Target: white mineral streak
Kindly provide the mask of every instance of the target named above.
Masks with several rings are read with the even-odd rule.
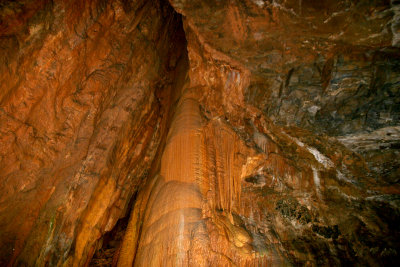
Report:
[[[313,176],[314,184],[316,188],[317,195],[320,196],[320,179],[318,171],[314,166],[311,167],[313,171]]]
[[[309,151],[319,163],[321,163],[326,169],[333,168],[334,166],[333,162],[327,157],[320,152],[315,148],[314,147],[310,147],[306,145],[302,142],[296,138],[289,135],[283,132],[283,134],[296,143],[298,146],[303,147]]]

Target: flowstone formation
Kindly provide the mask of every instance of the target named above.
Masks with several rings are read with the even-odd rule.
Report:
[[[0,266],[364,266],[400,266],[400,2],[393,0],[323,0],[247,0],[191,1],[69,0],[39,1],[26,0],[0,2]]]

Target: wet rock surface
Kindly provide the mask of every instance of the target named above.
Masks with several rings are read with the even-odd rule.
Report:
[[[169,1],[26,1],[0,2],[0,265],[11,266],[148,266],[353,266],[396,266],[400,264],[400,156],[400,76],[399,1],[376,0],[344,1],[252,0],[194,1],[174,0]]]

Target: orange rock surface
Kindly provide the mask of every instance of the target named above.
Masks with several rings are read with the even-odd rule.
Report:
[[[0,3],[0,266],[327,266],[395,266],[400,264],[400,189],[399,185],[400,165],[400,5],[399,1],[342,0],[338,1],[250,0],[193,1],[67,0],[7,0]]]
[[[130,200],[144,181],[157,152],[158,145],[165,134],[169,97],[177,76],[175,69],[184,49],[184,39],[179,17],[167,4],[158,2],[82,1],[21,1],[1,3],[1,35],[0,142],[0,257],[0,265],[83,265],[87,264],[95,251],[99,238],[106,232],[112,229],[118,219],[125,214]]]

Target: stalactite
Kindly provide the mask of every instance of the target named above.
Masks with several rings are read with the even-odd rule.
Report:
[[[209,163],[213,165],[207,168],[215,171],[215,176],[213,173],[212,177],[215,177],[215,200],[216,198],[215,208],[227,211],[229,213],[240,207],[241,182],[241,178],[242,167],[245,163],[245,159],[241,156],[239,151],[242,146],[238,138],[234,132],[225,125],[218,121],[210,123],[209,127],[208,140],[212,140],[210,144],[213,148],[207,158],[214,159]]]

